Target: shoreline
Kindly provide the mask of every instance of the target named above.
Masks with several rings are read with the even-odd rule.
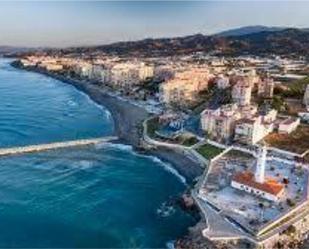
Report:
[[[141,155],[158,158],[161,163],[166,165],[166,170],[170,171],[180,181],[184,184],[186,188],[180,197],[184,211],[187,212],[196,218],[196,223],[188,228],[186,233],[175,240],[174,248],[181,248],[185,245],[192,244],[197,244],[193,242],[195,237],[201,237],[196,235],[196,230],[200,225],[203,219],[199,209],[192,213],[192,206],[185,206],[183,197],[187,195],[191,197],[191,191],[197,177],[202,176],[203,170],[198,163],[187,157],[185,155],[170,148],[159,146],[155,148],[150,148],[142,145],[143,141],[143,122],[152,115],[146,110],[146,109],[111,95],[96,85],[79,80],[71,79],[64,76],[55,74],[35,68],[25,68],[18,64],[18,61],[14,61],[10,64],[15,68],[26,71],[39,73],[52,78],[71,85],[88,96],[93,101],[97,104],[104,107],[110,112],[114,125],[114,130],[112,135],[116,135],[119,139],[114,142],[132,146],[132,151]]]
[[[142,125],[143,121],[151,116],[151,115],[146,109],[111,95],[97,85],[87,82],[75,79],[67,78],[67,77],[36,68],[26,68],[20,65],[17,61],[13,61],[11,64],[14,68],[42,74],[73,86],[80,91],[84,93],[97,104],[106,108],[111,114],[114,125],[114,135],[118,136],[120,144],[121,143],[132,146],[134,151],[146,155],[158,157],[162,162],[170,164],[179,174],[185,178],[188,185],[192,184],[196,178],[202,174],[203,170],[198,163],[190,159],[184,155],[172,149],[159,146],[156,148],[147,149],[141,145],[142,137]]]

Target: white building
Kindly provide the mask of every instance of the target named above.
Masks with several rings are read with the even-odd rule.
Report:
[[[234,140],[240,142],[240,143],[251,144],[255,144],[261,140],[275,129],[275,125],[274,121],[276,120],[277,112],[276,110],[271,110],[265,115],[256,115],[252,116],[249,118],[243,118],[239,120],[236,122],[235,131],[235,135]]]
[[[59,71],[63,70],[63,65],[59,64],[45,64],[45,69],[48,71]]]
[[[75,73],[76,74],[83,78],[87,78],[91,77],[92,73],[92,64],[88,62],[83,61],[79,61],[73,66],[73,70]]]
[[[180,71],[176,72],[174,78],[160,85],[160,101],[169,106],[189,106],[196,102],[199,91],[200,92],[207,89],[210,76],[207,68],[201,68],[195,67],[193,68],[185,69],[184,71]]]
[[[232,93],[232,98],[234,102],[241,106],[248,105],[249,105],[251,100],[251,96],[252,86],[246,80],[242,79],[243,80],[238,80],[236,84],[233,86]]]
[[[280,201],[280,200],[284,193],[284,185],[280,183],[273,179],[265,178],[265,171],[266,157],[267,151],[265,147],[264,147],[259,150],[256,165],[256,169],[254,174],[251,172],[239,172],[234,175],[232,179],[231,185],[232,187],[246,192],[253,195],[272,201],[276,202]]]
[[[300,118],[296,118],[290,117],[284,120],[285,121],[280,122],[278,128],[278,132],[282,134],[289,134],[295,130],[296,130],[298,126],[300,123]]]
[[[276,117],[277,117],[277,111],[273,109],[262,115],[259,116],[257,106],[253,105],[239,106],[235,103],[233,104],[225,105],[213,110],[214,109],[205,109],[201,114],[201,127],[208,135],[212,139],[222,142],[229,142],[232,138],[236,141],[247,144],[255,144],[267,135],[274,130]]]
[[[21,59],[21,64],[25,67],[36,66],[37,64],[37,62],[34,62],[30,60],[26,59]]]
[[[273,79],[269,78],[266,78],[260,81],[259,80],[258,87],[258,95],[265,98],[271,98],[273,97],[274,87],[275,84]]]
[[[241,118],[241,114],[237,105],[235,104],[229,104],[231,105],[226,105],[214,110],[210,109],[205,109],[201,114],[201,127],[208,135],[212,139],[222,142],[226,142],[232,138],[234,134],[235,126],[237,120]]]
[[[309,83],[306,88],[303,100],[304,105],[308,108],[309,108]]]
[[[139,85],[142,82],[148,78],[153,77],[153,67],[151,66],[145,65],[144,63],[140,63],[122,62],[123,63],[118,63],[114,65],[111,69],[111,82],[114,86],[128,89],[135,85]]]

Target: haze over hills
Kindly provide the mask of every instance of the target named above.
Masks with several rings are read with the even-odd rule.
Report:
[[[265,27],[256,28],[256,27],[250,30],[247,26],[243,30],[239,29],[236,33],[242,33],[242,35],[216,35],[208,35],[199,34],[182,37],[169,38],[147,39],[136,41],[119,42],[106,45],[87,47],[70,48],[62,50],[64,52],[103,52],[115,54],[125,55],[148,56],[165,55],[186,54],[194,52],[211,52],[223,55],[230,55],[253,54],[257,55],[270,54],[284,55],[282,54],[309,56],[309,34],[308,29],[303,29],[289,28],[285,29],[279,28],[263,28]],[[235,34],[235,31],[228,31],[224,34]],[[257,33],[258,29],[264,30]],[[246,30],[247,34],[243,34]]]
[[[286,27],[271,27],[260,25],[256,25],[254,26],[246,26],[233,29],[231,29],[217,33],[213,34],[216,36],[222,37],[235,36],[247,35],[255,33],[263,32],[264,31],[271,32],[276,31],[280,31],[288,28]]]
[[[113,54],[125,55],[148,56],[174,55],[181,54],[188,54],[194,52],[212,52],[217,54],[226,55],[255,54],[255,55],[272,54],[284,55],[284,54],[309,56],[309,29],[286,28],[280,27],[251,26],[229,30],[213,35],[209,35],[197,34],[188,36],[171,38],[143,39],[145,40],[118,42],[106,45],[77,47],[62,49],[60,51],[64,53],[72,53],[103,52]],[[30,52],[36,49],[29,48],[20,48],[5,46],[0,46],[0,54],[6,54]],[[60,49],[47,49],[51,52],[59,52]],[[37,50],[41,51],[43,48],[38,48]]]
[[[39,50],[39,48],[33,48],[23,47],[7,46],[0,46],[0,56],[3,55],[8,55],[12,54],[23,53],[32,51],[36,50],[35,51]]]

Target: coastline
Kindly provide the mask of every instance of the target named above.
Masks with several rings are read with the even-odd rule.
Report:
[[[194,185],[197,178],[202,175],[203,170],[198,163],[187,157],[183,154],[170,148],[159,146],[155,148],[146,146],[143,146],[143,122],[152,115],[146,109],[119,98],[113,96],[96,85],[82,81],[68,78],[64,76],[55,74],[35,68],[25,68],[19,65],[18,61],[13,61],[11,64],[14,68],[42,74],[73,86],[80,91],[84,93],[97,104],[106,108],[111,114],[114,124],[114,130],[112,135],[116,135],[119,139],[114,142],[117,143],[132,146],[133,151],[142,155],[150,156],[159,159],[161,163],[167,165],[167,170],[172,172],[181,181],[188,186],[182,195],[180,203],[183,208],[197,218],[196,224],[188,228],[187,233],[175,241],[174,248],[183,248],[189,246],[193,246],[207,245],[207,248],[213,248],[206,242],[195,241],[197,238],[201,239],[201,235],[199,231],[200,227],[204,224],[202,216],[200,212],[193,203],[187,206],[185,200],[187,197],[191,198],[191,190]]]
[[[141,145],[142,131],[142,122],[151,115],[146,109],[119,98],[113,96],[97,85],[87,82],[75,79],[67,78],[67,77],[36,68],[26,68],[20,65],[17,61],[13,61],[11,64],[14,68],[42,74],[73,86],[77,89],[88,95],[94,102],[108,109],[114,121],[114,133],[119,139],[117,142],[132,146],[134,150],[140,153],[152,156],[158,157],[162,162],[170,164],[179,174],[185,178],[188,185],[192,184],[196,178],[202,174],[203,170],[198,163],[190,159],[184,155],[172,149],[160,146],[153,148],[146,148]]]

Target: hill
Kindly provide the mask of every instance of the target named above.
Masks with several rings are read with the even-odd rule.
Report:
[[[211,52],[223,55],[231,55],[252,54],[259,55],[272,54],[285,55],[283,54],[309,56],[309,34],[308,30],[302,29],[294,29],[290,28],[277,31],[264,31],[235,36],[221,36],[216,35],[208,36],[200,34],[182,37],[151,39],[146,39],[137,41],[119,42],[107,45],[87,47],[72,48],[61,50],[66,53],[71,52],[103,52],[111,54],[145,56],[162,56],[180,54],[188,54],[194,52]]]
[[[237,36],[247,35],[262,32],[269,32],[280,31],[286,29],[286,27],[271,27],[259,25],[255,25],[257,26],[247,26],[233,29],[227,30],[213,35],[220,37]]]

